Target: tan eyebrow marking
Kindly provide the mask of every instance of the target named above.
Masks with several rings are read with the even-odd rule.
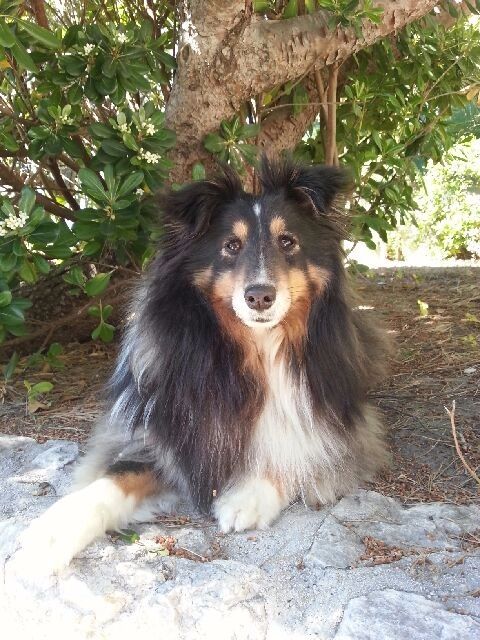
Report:
[[[232,230],[234,235],[240,239],[243,243],[246,239],[248,234],[248,227],[246,223],[242,220],[237,220],[233,225],[233,226]]]
[[[270,231],[273,236],[278,236],[285,233],[286,229],[285,220],[279,216],[275,216],[270,223]]]

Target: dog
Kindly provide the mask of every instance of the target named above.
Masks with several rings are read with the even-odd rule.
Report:
[[[159,251],[135,297],[116,368],[109,389],[109,410],[95,431],[77,471],[75,490],[52,506],[25,531],[22,545],[54,572],[68,565],[73,557],[100,535],[173,507],[178,496],[187,496],[198,509],[215,517],[222,532],[264,529],[274,522],[284,508],[297,498],[314,507],[331,503],[373,476],[387,461],[384,431],[366,396],[369,388],[384,377],[387,358],[384,336],[352,301],[345,270],[342,242],[346,236],[347,216],[339,204],[349,184],[345,173],[336,166],[301,166],[290,161],[274,162],[264,159],[259,173],[260,195],[245,192],[238,176],[227,168],[217,179],[195,182],[163,196],[161,203],[164,233]]]

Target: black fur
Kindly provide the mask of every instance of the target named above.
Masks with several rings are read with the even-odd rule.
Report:
[[[163,462],[155,460],[155,451],[168,450],[198,505],[207,510],[215,494],[223,489],[242,471],[255,420],[264,405],[265,391],[260,380],[244,366],[241,345],[222,327],[209,299],[192,282],[193,274],[210,263],[214,264],[214,278],[217,272],[211,253],[228,215],[244,206],[251,206],[254,197],[243,191],[238,177],[228,171],[217,180],[197,182],[163,197],[161,201],[166,231],[159,254],[151,267],[145,290],[136,312],[136,321],[126,338],[120,363],[111,385],[112,406],[118,400],[120,407],[110,421],[110,428],[136,439],[158,466],[157,472],[164,475]],[[312,302],[301,353],[291,351],[291,366],[298,372],[305,370],[316,413],[329,421],[331,427],[341,434],[351,432],[362,413],[368,387],[381,376],[382,358],[372,358],[368,353],[377,338],[352,308],[347,289],[340,243],[345,234],[345,226],[331,210],[338,195],[347,188],[349,180],[341,169],[328,167],[301,167],[287,163],[273,164],[263,160],[261,175],[264,209],[291,211],[311,262],[327,270],[330,275],[327,291]],[[134,370],[142,359],[148,364],[140,377]],[[169,481],[175,483],[175,474],[170,471]]]

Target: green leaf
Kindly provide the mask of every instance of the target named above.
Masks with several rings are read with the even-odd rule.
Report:
[[[72,229],[76,236],[81,240],[88,241],[94,238],[100,234],[100,226],[99,222],[93,221],[89,222],[85,221],[78,221],[74,223]]]
[[[4,131],[0,131],[0,146],[2,146],[9,151],[15,152],[19,150],[19,145],[13,136],[9,133]]]
[[[298,115],[305,107],[309,102],[309,97],[307,92],[303,84],[299,84],[294,88],[292,96],[293,106],[293,114]]]
[[[0,307],[2,307],[6,306],[10,304],[12,300],[12,295],[11,291],[7,290],[0,292]]]
[[[175,58],[166,52],[164,51],[159,51],[157,55],[161,61],[165,66],[168,69],[175,69],[176,67],[176,62]]]
[[[113,165],[109,164],[104,167],[103,173],[105,181],[109,192],[114,195],[116,191],[116,183]]]
[[[24,187],[21,193],[21,197],[19,201],[19,209],[26,214],[30,214],[35,204],[36,196],[34,191],[28,187]]]
[[[87,256],[88,257],[96,255],[100,250],[101,250],[102,246],[101,242],[97,241],[91,241],[86,243],[83,249],[83,255]]]
[[[63,276],[63,280],[68,283],[73,285],[78,286],[83,289],[86,281],[86,277],[80,267],[72,267],[68,273]]]
[[[139,534],[133,530],[130,530],[126,529],[119,532],[118,533],[119,538],[124,542],[129,543],[127,544],[132,544],[138,541],[140,538]]]
[[[37,396],[37,395],[46,393],[50,392],[53,388],[54,385],[50,382],[46,381],[42,381],[42,382],[37,383],[30,388],[32,389],[29,389],[29,395],[33,395]]]
[[[137,151],[139,150],[139,146],[132,133],[128,132],[122,135],[122,139],[126,147],[132,150]]]
[[[93,339],[99,339],[103,342],[108,343],[112,341],[114,336],[115,327],[109,324],[102,321],[96,328],[91,335]]]
[[[117,198],[121,198],[130,193],[135,189],[143,182],[144,178],[144,173],[140,170],[129,175],[123,182],[118,190]]]
[[[79,85],[75,84],[75,85],[71,86],[69,90],[68,91],[67,98],[69,103],[73,105],[79,104],[82,101],[83,97],[83,93],[81,88]]]
[[[372,137],[376,145],[381,152],[382,150],[382,142],[379,134],[377,131],[373,131],[372,133]]]
[[[101,313],[100,307],[97,305],[93,305],[89,307],[87,312],[90,316],[94,317],[98,317],[100,318],[102,314]]]
[[[87,295],[91,297],[96,296],[102,293],[107,287],[109,283],[111,277],[111,273],[99,273],[86,283],[85,288]]]
[[[13,303],[5,307],[0,307],[0,324],[4,324],[9,328],[12,326],[16,326],[23,325],[25,321],[24,315],[22,310]]]
[[[63,353],[63,348],[61,344],[57,342],[51,344],[48,350],[47,354],[56,357]]]
[[[104,138],[108,139],[114,135],[114,133],[111,128],[101,123],[92,123],[89,128],[93,136],[99,138]]]
[[[59,49],[62,45],[61,41],[55,37],[52,32],[44,28],[33,23],[22,20],[18,20],[22,28],[34,38],[38,42],[49,48],[55,49]]]
[[[107,305],[103,307],[103,311],[102,315],[105,320],[108,319],[113,311],[113,306],[111,305]]]
[[[44,274],[45,276],[50,270],[50,264],[43,256],[39,256],[37,252],[31,256],[33,257],[32,258],[33,262],[39,272]]]
[[[257,136],[260,130],[260,125],[258,124],[248,124],[242,126],[239,133],[240,138],[248,139]]]
[[[17,261],[17,256],[13,253],[2,255],[0,257],[0,269],[3,271],[9,271],[15,268]]]
[[[255,13],[256,12],[263,13],[271,9],[271,4],[270,0],[254,0],[253,4]]]
[[[3,19],[0,23],[0,45],[4,47],[10,48],[14,46],[17,41],[9,26],[8,27]]]
[[[205,180],[206,176],[205,168],[203,164],[199,162],[195,163],[192,169],[192,179],[196,181]]]
[[[22,44],[18,40],[11,49],[12,54],[19,65],[30,71],[34,73],[38,73],[38,68],[30,55]]]
[[[126,146],[117,140],[111,139],[107,139],[102,141],[101,146],[104,151],[112,157],[117,158],[124,157],[126,153]]]
[[[2,205],[1,210],[8,216],[15,216],[15,210],[11,202],[7,200],[5,200]]]
[[[222,151],[225,147],[225,140],[217,134],[212,133],[206,135],[203,142],[206,149],[212,153],[218,153]]]
[[[37,281],[37,275],[35,267],[28,259],[24,259],[21,266],[19,270],[19,275],[26,283],[32,284]]]
[[[15,351],[10,358],[7,364],[4,369],[4,377],[5,381],[9,381],[13,377],[15,370],[20,358],[16,351]]]
[[[282,16],[284,19],[292,18],[298,15],[298,0],[289,0],[285,9]]]
[[[258,151],[257,146],[245,143],[238,144],[238,149],[241,155],[245,161],[249,164],[253,166],[256,160],[257,155]]]
[[[98,176],[92,170],[85,168],[81,168],[78,174],[82,187],[90,197],[103,203],[108,202],[108,197]]]

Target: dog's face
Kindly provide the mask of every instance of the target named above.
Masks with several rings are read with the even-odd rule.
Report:
[[[194,284],[208,297],[219,312],[232,311],[243,324],[252,328],[273,328],[290,316],[306,316],[312,299],[322,294],[328,285],[334,261],[331,256],[338,251],[339,237],[320,207],[329,206],[338,188],[340,172],[321,167],[322,173],[316,176],[320,182],[315,193],[303,175],[305,185],[289,184],[288,177],[275,175],[273,180],[266,179],[263,193],[258,197],[245,193],[237,184],[216,197],[198,191],[202,183],[190,187],[194,210],[196,201],[197,213],[192,215],[196,227],[188,259],[188,269]],[[212,189],[212,183],[203,183],[208,189]]]
[[[280,194],[269,194],[262,197],[241,197],[228,204],[198,243],[199,256],[204,257],[205,264],[194,275],[195,282],[209,292],[216,303],[231,308],[239,319],[247,326],[257,328],[270,328],[276,326],[292,311],[307,304],[311,297],[327,286],[329,274],[327,267],[322,265],[322,257],[319,253],[319,231],[314,220],[300,208]]]

